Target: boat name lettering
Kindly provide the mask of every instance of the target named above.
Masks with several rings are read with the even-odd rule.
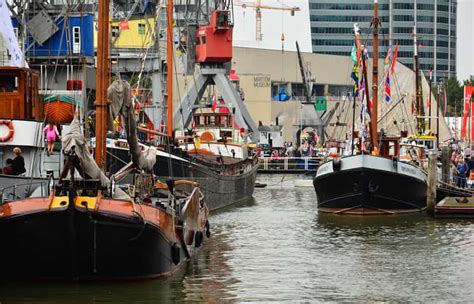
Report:
[[[254,87],[270,87],[271,80],[270,76],[254,76]]]

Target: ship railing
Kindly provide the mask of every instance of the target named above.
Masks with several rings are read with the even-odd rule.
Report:
[[[25,199],[29,197],[33,194],[39,197],[44,197],[49,196],[50,192],[50,187],[47,185],[50,185],[52,181],[49,179],[47,180],[38,181],[33,180],[25,183],[11,185],[6,187],[0,188],[0,205],[7,202],[18,200]],[[35,193],[33,192],[38,191]]]
[[[260,157],[260,163],[258,171],[264,173],[301,173],[311,171],[316,171],[320,164],[324,161],[324,157],[277,157],[279,158],[271,157]]]

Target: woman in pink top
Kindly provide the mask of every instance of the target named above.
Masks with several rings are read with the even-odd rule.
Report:
[[[50,154],[53,154],[54,144],[57,138],[60,137],[59,134],[58,130],[55,124],[50,121],[43,131],[46,133],[46,137],[48,144],[48,149],[47,153],[49,157]]]

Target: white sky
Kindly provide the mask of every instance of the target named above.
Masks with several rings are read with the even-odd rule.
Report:
[[[255,8],[251,7],[242,8],[242,3],[254,3],[257,1],[241,0],[234,0],[234,17],[235,21],[234,36],[234,46],[249,47],[278,50],[282,49],[281,35],[283,31],[285,37],[284,44],[284,50],[296,50],[295,41],[298,41],[300,48],[302,52],[312,52],[308,0],[261,0],[261,5],[273,7],[275,9],[261,9],[261,25],[263,37],[261,42],[256,40],[256,19]],[[297,7],[301,10],[295,12],[293,17],[289,11],[277,9],[279,8],[289,8],[291,7]]]
[[[463,80],[468,79],[471,74],[474,78],[474,0],[458,0],[457,33],[457,79],[462,82]]]
[[[303,52],[312,52],[309,16],[309,9],[308,0],[261,0],[261,4],[276,7],[299,7],[301,11],[295,12],[295,16],[291,16],[290,12],[272,9],[262,9],[262,25],[263,41],[256,41],[255,36],[255,9],[250,7],[242,8],[240,4],[243,2],[255,2],[244,0],[234,0],[234,16],[235,20],[234,39],[234,45],[238,46],[264,48],[267,49],[281,49],[281,32],[285,33],[284,50],[295,50],[295,41],[297,39]],[[458,0],[457,33],[457,77],[459,81],[467,80],[472,74],[474,77],[474,0]]]

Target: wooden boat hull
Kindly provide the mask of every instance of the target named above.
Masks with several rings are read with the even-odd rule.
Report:
[[[1,270],[0,278],[19,278],[98,279],[138,279],[170,275],[182,263],[186,260],[185,252],[167,230],[137,216],[108,212],[92,212],[82,208],[75,207],[49,208],[50,200],[44,198],[42,203],[33,205],[39,208],[28,207],[27,204],[31,205],[32,200],[19,201],[5,204],[0,208],[0,231],[8,231],[1,237],[4,245],[0,251]],[[22,208],[16,215],[5,216],[10,208]],[[176,264],[172,261],[177,259],[180,261]],[[11,204],[24,204],[22,207]],[[148,205],[147,208],[159,209]]]
[[[219,209],[241,202],[247,201],[252,197],[257,174],[258,162],[254,162],[250,160],[245,161],[245,172],[228,175],[221,174],[216,171],[210,166],[191,160],[187,153],[182,153],[178,152],[172,153],[173,158],[166,155],[157,155],[157,161],[155,165],[155,172],[156,176],[191,179],[197,181],[201,190],[204,195],[204,200],[211,211]],[[109,157],[111,167],[110,172],[118,171],[124,164],[130,160],[127,150],[109,148],[109,150],[115,157]]]
[[[426,180],[415,175],[409,174],[400,174],[405,169],[412,169],[407,164],[395,163],[388,159],[363,159],[372,163],[372,165],[361,164],[360,159],[352,163],[344,162],[348,159],[341,159],[340,169],[334,170],[328,174],[321,174],[314,179],[313,183],[317,196],[319,211],[332,213],[368,215],[375,214],[393,214],[423,211],[426,207]],[[375,160],[379,163],[374,164]]]

